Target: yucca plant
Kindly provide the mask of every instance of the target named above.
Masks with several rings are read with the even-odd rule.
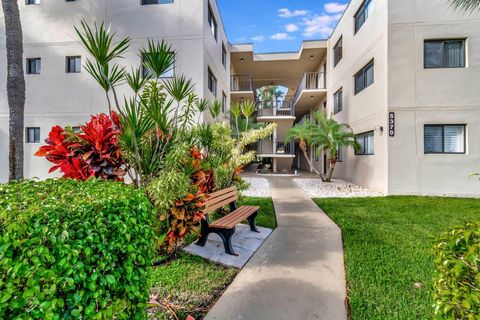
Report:
[[[256,111],[256,106],[254,101],[249,100],[245,100],[241,105],[241,111],[246,120],[245,130],[248,130],[249,126],[249,120]]]
[[[116,93],[115,87],[122,83],[125,79],[126,72],[124,67],[113,61],[123,58],[123,54],[129,49],[130,43],[130,38],[125,38],[120,41],[115,41],[115,34],[106,29],[103,22],[99,27],[96,23],[92,29],[85,21],[81,21],[81,28],[75,27],[76,32],[83,46],[87,51],[92,56],[93,60],[87,59],[85,63],[85,68],[90,75],[95,79],[105,92],[108,104],[109,114],[111,114],[112,109],[112,105],[109,93],[112,91],[117,111],[121,112],[118,97]]]
[[[222,102],[217,99],[215,99],[210,105],[209,110],[210,114],[215,122],[217,121],[220,114],[222,110]]]
[[[231,104],[230,111],[234,118],[235,124],[235,126],[237,138],[238,140],[240,135],[239,124],[239,118],[242,112],[241,107],[242,106],[238,103]]]
[[[456,8],[462,10],[466,12],[472,12],[479,11],[480,9],[480,0],[449,0],[450,4],[454,6]]]

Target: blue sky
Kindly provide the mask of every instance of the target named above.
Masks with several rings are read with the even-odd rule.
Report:
[[[228,37],[231,43],[254,43],[254,51],[259,52],[275,52],[298,51],[303,40],[322,39],[328,38],[348,3],[348,0],[339,0],[335,1],[329,0],[217,0]]]

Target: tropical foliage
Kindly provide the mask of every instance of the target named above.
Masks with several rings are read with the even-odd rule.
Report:
[[[359,147],[354,134],[348,125],[337,123],[334,119],[326,117],[323,112],[316,112],[314,116],[316,120],[315,122],[308,120],[289,129],[285,141],[297,140],[299,143],[299,147],[310,166],[316,174],[321,176],[323,181],[327,182],[331,181],[336,164],[338,160],[339,150],[344,147],[352,147],[356,149]],[[318,148],[317,152],[321,152],[325,149],[328,153],[328,170],[326,175],[322,175],[315,168],[308,153],[308,148]]]
[[[466,12],[471,12],[478,11],[480,8],[480,0],[449,0],[449,1],[453,6]]]
[[[89,122],[81,127],[81,132],[76,132],[71,128],[62,128],[58,126],[53,127],[46,141],[47,145],[40,148],[34,155],[44,157],[54,164],[49,173],[60,170],[64,178],[69,178],[81,180],[85,180],[93,177],[108,180],[123,181],[124,177],[126,173],[124,169],[125,165],[118,143],[118,131],[117,126],[112,119],[117,119],[113,113],[111,118],[104,114],[93,116]]]
[[[144,193],[121,183],[107,182],[98,180],[78,181],[71,179],[28,181],[0,186],[0,314],[2,319],[145,319],[149,293],[146,270],[152,263],[155,236],[151,224],[153,220],[151,206]]]
[[[476,223],[472,223],[443,234],[440,236],[434,249],[435,254],[436,274],[434,283],[435,315],[436,319],[477,319],[479,314],[480,306],[480,224]]]

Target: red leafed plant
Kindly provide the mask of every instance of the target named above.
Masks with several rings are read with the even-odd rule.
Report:
[[[63,174],[64,178],[83,180],[93,177],[109,180],[122,181],[126,173],[123,169],[124,165],[124,161],[118,143],[118,120],[114,113],[111,118],[105,114],[100,115],[92,116],[90,121],[81,127],[81,132],[75,132],[69,128],[65,129],[58,126],[53,127],[48,137],[45,141],[47,145],[43,146],[36,152],[35,156],[44,157],[55,165],[49,171],[49,173],[53,172],[59,169]]]

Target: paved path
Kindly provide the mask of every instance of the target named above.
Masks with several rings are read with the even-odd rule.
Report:
[[[339,320],[348,319],[345,306],[346,290],[341,233],[339,229],[290,178],[271,177],[269,180],[277,218],[278,226],[252,258],[208,314],[205,319],[228,320],[308,320],[312,319]]]

